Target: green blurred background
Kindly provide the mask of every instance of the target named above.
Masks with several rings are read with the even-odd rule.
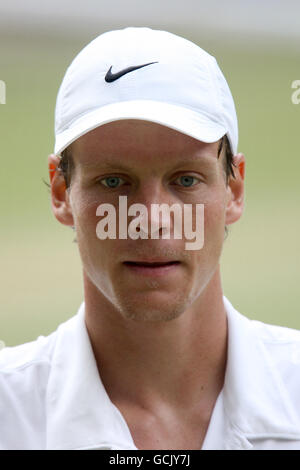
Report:
[[[249,317],[267,322],[300,329],[299,301],[300,259],[298,243],[300,231],[299,207],[300,201],[299,185],[300,169],[299,141],[300,105],[291,104],[292,81],[300,78],[300,44],[265,36],[239,36],[233,33],[220,34],[167,21],[163,24],[147,21],[141,16],[140,21],[121,20],[91,28],[80,28],[56,31],[30,26],[26,28],[2,28],[0,35],[0,79],[5,81],[7,89],[6,105],[0,105],[1,195],[0,201],[1,227],[1,279],[0,339],[10,346],[25,342],[50,333],[63,321],[75,314],[83,298],[81,265],[72,231],[58,223],[51,214],[49,191],[42,179],[48,181],[47,156],[53,149],[54,110],[57,91],[66,69],[73,58],[88,42],[102,32],[130,25],[144,25],[168,30],[192,40],[215,56],[226,77],[235,100],[239,122],[239,150],[246,155],[246,203],[243,218],[230,229],[222,257],[222,270],[224,293],[237,309]]]

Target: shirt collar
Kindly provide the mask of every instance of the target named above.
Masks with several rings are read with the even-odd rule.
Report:
[[[106,391],[99,375],[95,359],[85,324],[84,305],[83,302],[76,316],[59,326],[52,361],[52,367],[47,389],[47,448],[67,450],[74,449],[136,449],[126,422],[117,408],[111,401]]]
[[[47,449],[121,449],[136,450],[128,425],[120,412],[110,399],[101,380],[85,324],[84,302],[76,315],[58,327],[52,362],[52,366],[47,389]],[[236,311],[225,296],[224,303],[228,320],[228,353],[224,386],[216,405],[208,431],[207,437],[212,434],[212,429],[218,427],[215,421],[216,411],[222,409],[227,417],[221,427],[227,426],[227,439],[234,440],[239,448],[248,448],[252,447],[248,440],[252,437],[300,439],[300,427],[286,390],[263,343],[255,333],[251,321]]]
[[[250,438],[270,438],[300,439],[300,424],[286,388],[269,352],[255,327],[255,323],[239,313],[225,297],[223,298],[228,320],[228,344],[227,363],[223,390],[224,398],[224,410],[233,428],[242,436]]]

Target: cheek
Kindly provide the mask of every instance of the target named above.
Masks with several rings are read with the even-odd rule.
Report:
[[[216,270],[221,256],[225,234],[225,204],[219,199],[214,200],[206,203],[204,209],[204,243],[202,248],[197,252],[195,252],[193,265],[195,282],[195,292],[198,292],[199,283],[202,285],[206,284],[211,278]]]
[[[103,262],[103,256],[95,256],[95,254],[101,252],[101,241],[97,238],[96,229],[97,223],[99,218],[96,215],[96,211],[99,204],[95,199],[82,194],[78,191],[74,191],[70,199],[74,221],[76,232],[76,238],[82,262],[86,270],[89,271],[95,260],[100,258]]]
[[[96,227],[98,219],[96,213],[99,202],[95,197],[88,195],[83,194],[79,191],[74,190],[73,194],[71,196],[71,205],[77,234],[80,236],[80,234],[84,234],[90,238],[94,236],[96,239]]]
[[[218,233],[219,229],[224,230],[225,224],[225,204],[223,200],[216,200],[216,201],[209,203],[205,205],[204,213],[205,226],[206,230],[210,232],[210,233],[216,231]]]
[[[204,252],[206,248],[206,250],[209,254],[214,256],[220,254],[224,240],[225,230],[225,216],[226,202],[224,197],[221,195],[206,203],[204,209]]]
[[[95,214],[100,203],[94,199],[84,197],[73,200],[74,219],[76,230],[76,237],[82,265],[85,272],[94,285],[101,286],[101,290],[111,295],[110,268],[113,250],[111,245],[115,240],[101,240],[97,237],[96,228],[100,218]]]
[[[72,204],[72,208],[76,231],[76,236],[81,258],[84,265],[88,271],[97,269],[101,271],[107,270],[112,258],[112,253],[116,253],[119,247],[120,243],[117,239],[113,239],[107,238],[103,240],[97,236],[97,226],[102,219],[107,220],[108,215],[106,211],[102,216],[97,215],[97,210],[100,205],[107,202],[100,199],[99,195],[87,194],[83,194],[78,191],[73,193]],[[115,204],[111,204],[115,207],[116,215],[116,222],[118,219],[118,213]],[[104,230],[107,231],[107,224]],[[116,223],[116,228],[119,226]]]

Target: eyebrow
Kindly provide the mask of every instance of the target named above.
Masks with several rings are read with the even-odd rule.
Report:
[[[121,162],[112,162],[108,160],[101,160],[103,161],[96,162],[92,161],[79,164],[86,170],[92,169],[91,170],[99,168],[112,169],[122,169],[126,171],[133,171],[137,169],[136,165],[133,167],[129,165],[125,164]],[[174,165],[174,169],[183,166],[187,164],[193,164],[198,163],[203,166],[208,166],[215,162],[216,159],[211,155],[195,156],[191,156],[185,159],[185,158],[179,161]]]

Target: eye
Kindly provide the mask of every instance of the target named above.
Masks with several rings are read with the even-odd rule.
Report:
[[[119,184],[120,180],[121,181],[125,182],[124,181],[123,179],[117,176],[109,176],[104,178],[98,181],[100,182],[100,183],[107,187],[112,189],[116,188]],[[103,182],[106,181],[106,183]]]
[[[193,176],[189,175],[183,175],[179,177],[174,181],[176,181],[180,180],[181,184],[185,187],[189,187],[194,186],[193,181],[194,180],[200,181],[199,179]]]

